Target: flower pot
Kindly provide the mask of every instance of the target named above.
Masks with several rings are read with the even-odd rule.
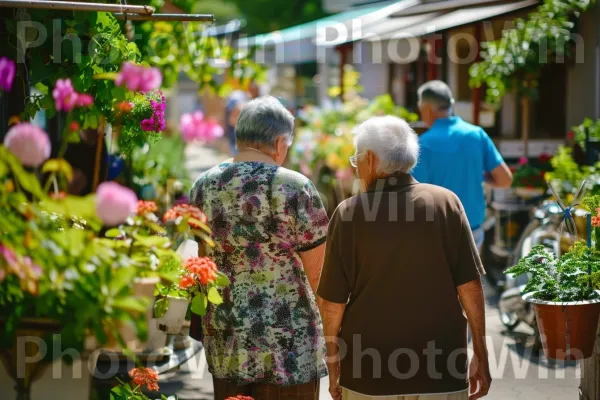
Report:
[[[189,300],[184,298],[177,298],[168,296],[168,307],[166,313],[161,317],[156,319],[156,325],[159,330],[167,333],[168,334],[177,334],[181,332],[184,323],[187,310],[189,304]]]
[[[544,352],[547,357],[558,360],[579,360],[591,357],[596,339],[596,331],[600,314],[600,299],[574,302],[550,302],[532,298],[534,293],[528,293],[523,296],[524,300],[534,304],[538,326],[542,340]]]
[[[542,196],[545,194],[546,190],[542,188],[535,188],[519,187],[515,187],[514,190],[515,194],[522,199],[527,200],[528,200]]]

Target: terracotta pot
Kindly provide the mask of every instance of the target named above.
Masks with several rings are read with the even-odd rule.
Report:
[[[596,331],[600,314],[600,299],[575,302],[551,302],[534,299],[532,293],[528,293],[523,296],[524,301],[533,302],[545,355],[549,358],[560,360],[579,360],[591,357],[593,352],[596,338]]]

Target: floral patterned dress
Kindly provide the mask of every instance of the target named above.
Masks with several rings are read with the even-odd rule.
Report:
[[[216,245],[207,254],[230,279],[232,284],[223,292],[224,303],[216,307],[209,306],[208,314],[203,318],[204,342],[210,372],[217,378],[240,384],[256,382],[285,386],[302,384],[317,380],[326,375],[325,346],[321,320],[313,293],[303,267],[299,253],[316,247],[326,241],[328,218],[318,193],[313,184],[303,175],[274,165],[257,162],[221,163],[202,174],[191,191],[191,202],[202,209],[207,216]]]

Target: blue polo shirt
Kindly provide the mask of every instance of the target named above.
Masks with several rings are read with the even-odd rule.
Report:
[[[472,230],[479,228],[485,219],[485,200],[483,188],[484,174],[490,172],[502,163],[503,159],[490,138],[482,128],[468,123],[459,117],[455,116],[436,120],[429,130],[419,137],[421,149],[419,160],[412,173],[417,181],[437,185],[448,189],[455,193],[462,202]]]

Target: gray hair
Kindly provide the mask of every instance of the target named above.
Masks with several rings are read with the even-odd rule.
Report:
[[[271,96],[263,96],[250,101],[245,105],[240,113],[235,129],[237,141],[249,144],[259,144],[271,146],[275,144],[277,137],[284,135],[288,136],[290,140],[293,135],[294,125],[294,117],[277,99]]]
[[[431,104],[437,111],[447,111],[451,109],[455,101],[451,90],[447,84],[439,80],[435,80],[424,83],[418,90],[418,94],[419,102]]]
[[[382,116],[368,119],[354,129],[355,136],[355,146],[358,155],[370,150],[379,158],[378,173],[391,174],[398,172],[409,173],[418,161],[419,149],[418,137],[414,131],[404,119],[392,116]]]

